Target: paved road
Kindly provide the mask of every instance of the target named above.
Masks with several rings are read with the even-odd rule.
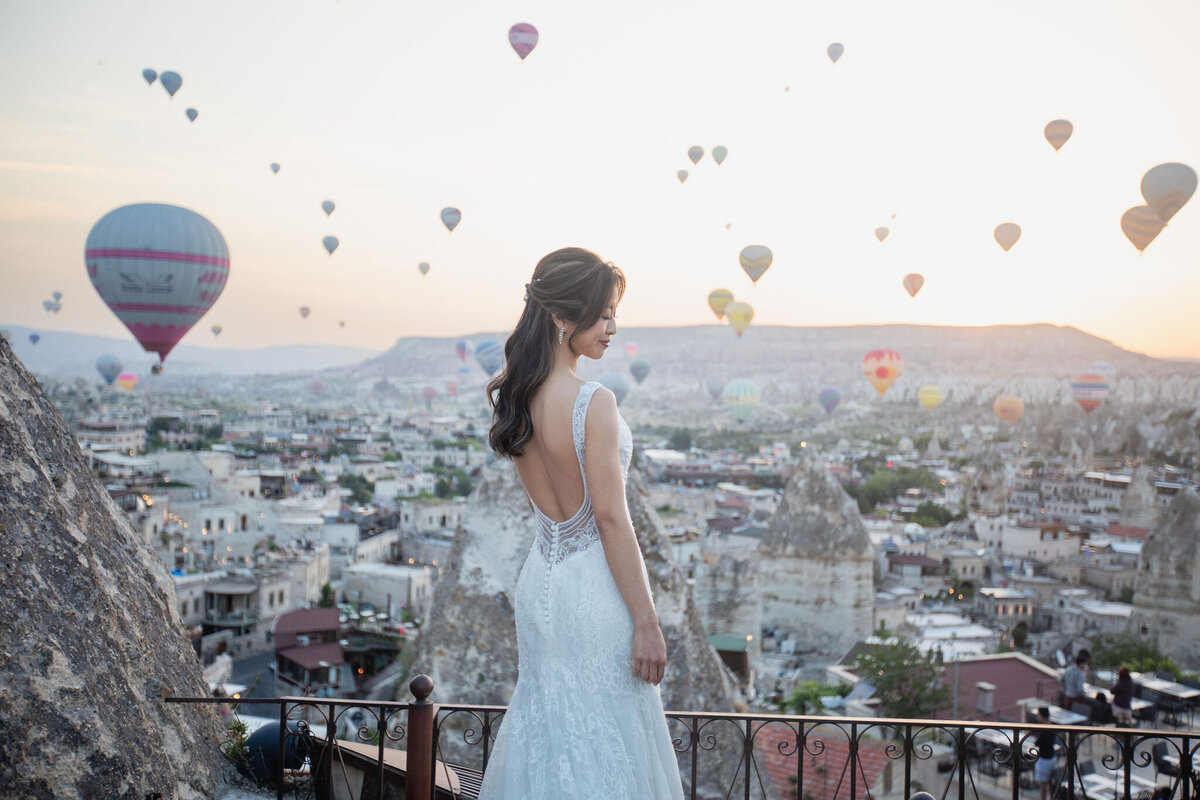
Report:
[[[233,661],[231,682],[251,687],[245,695],[249,697],[274,697],[274,673],[268,669],[268,665],[274,658],[273,651]]]

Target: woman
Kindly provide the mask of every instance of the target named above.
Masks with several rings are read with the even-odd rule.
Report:
[[[1035,739],[1035,744],[1039,757],[1035,764],[1035,779],[1039,786],[1039,800],[1051,800],[1055,794],[1051,786],[1056,760],[1056,736],[1053,730],[1040,730]],[[1049,707],[1042,706],[1037,711],[1037,724],[1044,725],[1050,724]]]
[[[1119,670],[1117,679],[1111,688],[1113,698],[1112,703],[1113,715],[1117,725],[1132,727],[1134,723],[1133,719],[1132,702],[1134,687],[1130,672],[1127,667],[1122,666]]]
[[[578,357],[602,358],[616,332],[615,314],[626,284],[621,271],[589,251],[566,247],[541,259],[526,290],[524,311],[505,346],[506,369],[487,386],[495,417],[489,440],[495,453],[513,460],[538,525],[533,545],[519,577],[514,602],[519,654],[519,677],[479,794],[483,800],[558,798],[682,798],[682,787],[658,689],[666,664],[666,649],[625,498],[624,480],[632,452],[631,433],[618,413],[614,394],[597,383],[576,378]]]

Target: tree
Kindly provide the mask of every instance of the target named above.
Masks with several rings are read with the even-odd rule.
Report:
[[[1027,643],[1029,635],[1029,628],[1027,624],[1022,621],[1015,626],[1012,632],[1012,640],[1015,648],[1019,650],[1023,650]]]
[[[1119,602],[1128,604],[1132,604],[1134,599],[1134,593],[1132,585],[1121,588],[1118,598]]]
[[[928,718],[950,699],[950,688],[942,681],[942,668],[933,652],[923,653],[915,644],[900,637],[896,637],[877,647],[872,651],[859,656],[854,669],[862,679],[872,684],[887,716],[898,718]]]
[[[328,581],[321,587],[321,596],[318,603],[318,607],[327,608],[334,606],[334,589]]]
[[[673,431],[668,440],[668,447],[673,450],[682,451],[690,450],[692,446],[692,438],[689,430],[685,428],[680,428]]]

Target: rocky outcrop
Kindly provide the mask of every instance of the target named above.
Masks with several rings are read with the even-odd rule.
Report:
[[[1122,496],[1120,507],[1120,525],[1152,529],[1156,526],[1159,516],[1159,511],[1153,470],[1145,465],[1140,465],[1134,470],[1129,486]]]
[[[706,632],[711,635],[718,634],[753,637],[751,647],[751,665],[756,668],[759,661],[762,600],[758,584],[759,557],[755,553],[748,557],[723,554],[710,562],[700,561],[693,569],[694,578],[692,590]]]
[[[856,504],[825,466],[813,447],[804,449],[758,549],[761,557],[759,584],[763,602],[762,625],[796,641],[799,651],[843,651],[870,634],[873,602],[873,562],[871,545]]]
[[[446,570],[436,586],[430,612],[417,646],[412,672],[429,674],[435,682],[435,700],[447,703],[504,705],[508,703],[517,678],[517,646],[512,601],[519,573],[532,544],[536,524],[512,463],[499,459],[485,469],[457,531]],[[674,557],[642,477],[635,471],[630,474],[626,492],[630,513],[646,565],[655,604],[668,649],[668,671],[661,688],[666,709],[722,712],[733,710],[728,674],[707,640],[686,579]],[[710,756],[697,782],[702,798],[714,791],[726,765]],[[448,735],[442,740],[448,754],[469,760],[478,758],[478,753],[464,746],[462,735]],[[671,733],[679,737],[683,731],[674,726]],[[397,699],[407,699],[403,690]]]
[[[1135,635],[1145,628],[1147,640],[1156,642],[1161,652],[1178,660],[1181,665],[1193,669],[1200,665],[1200,495],[1193,491],[1182,491],[1164,512],[1157,526],[1150,531],[1144,543],[1139,557],[1134,591],[1135,605],[1130,626]]]
[[[979,457],[973,465],[974,473],[968,488],[967,496],[968,508],[971,512],[984,515],[995,515],[1004,513],[1006,508],[1009,488],[1009,476],[1003,459],[995,450],[988,450]]]
[[[17,362],[8,343],[0,340],[0,617],[0,784],[6,796],[29,798],[86,797],[141,798],[155,794],[175,798],[212,798],[224,780],[216,745],[220,737],[214,708],[163,704],[166,695],[202,696],[209,693],[177,612],[173,583],[164,565],[141,543],[127,519],[89,471],[69,430],[30,374]]]

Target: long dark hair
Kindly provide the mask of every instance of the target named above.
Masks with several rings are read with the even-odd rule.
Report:
[[[531,398],[549,375],[553,365],[553,349],[558,333],[552,314],[575,325],[567,344],[573,349],[574,336],[595,324],[611,301],[615,290],[619,300],[625,290],[625,278],[621,270],[592,252],[581,248],[563,248],[544,256],[536,266],[531,280],[526,286],[526,304],[516,327],[505,343],[505,369],[487,384],[488,398],[493,410],[493,425],[489,434],[490,444],[497,455],[510,458],[520,455],[533,434],[533,423],[529,408]]]

